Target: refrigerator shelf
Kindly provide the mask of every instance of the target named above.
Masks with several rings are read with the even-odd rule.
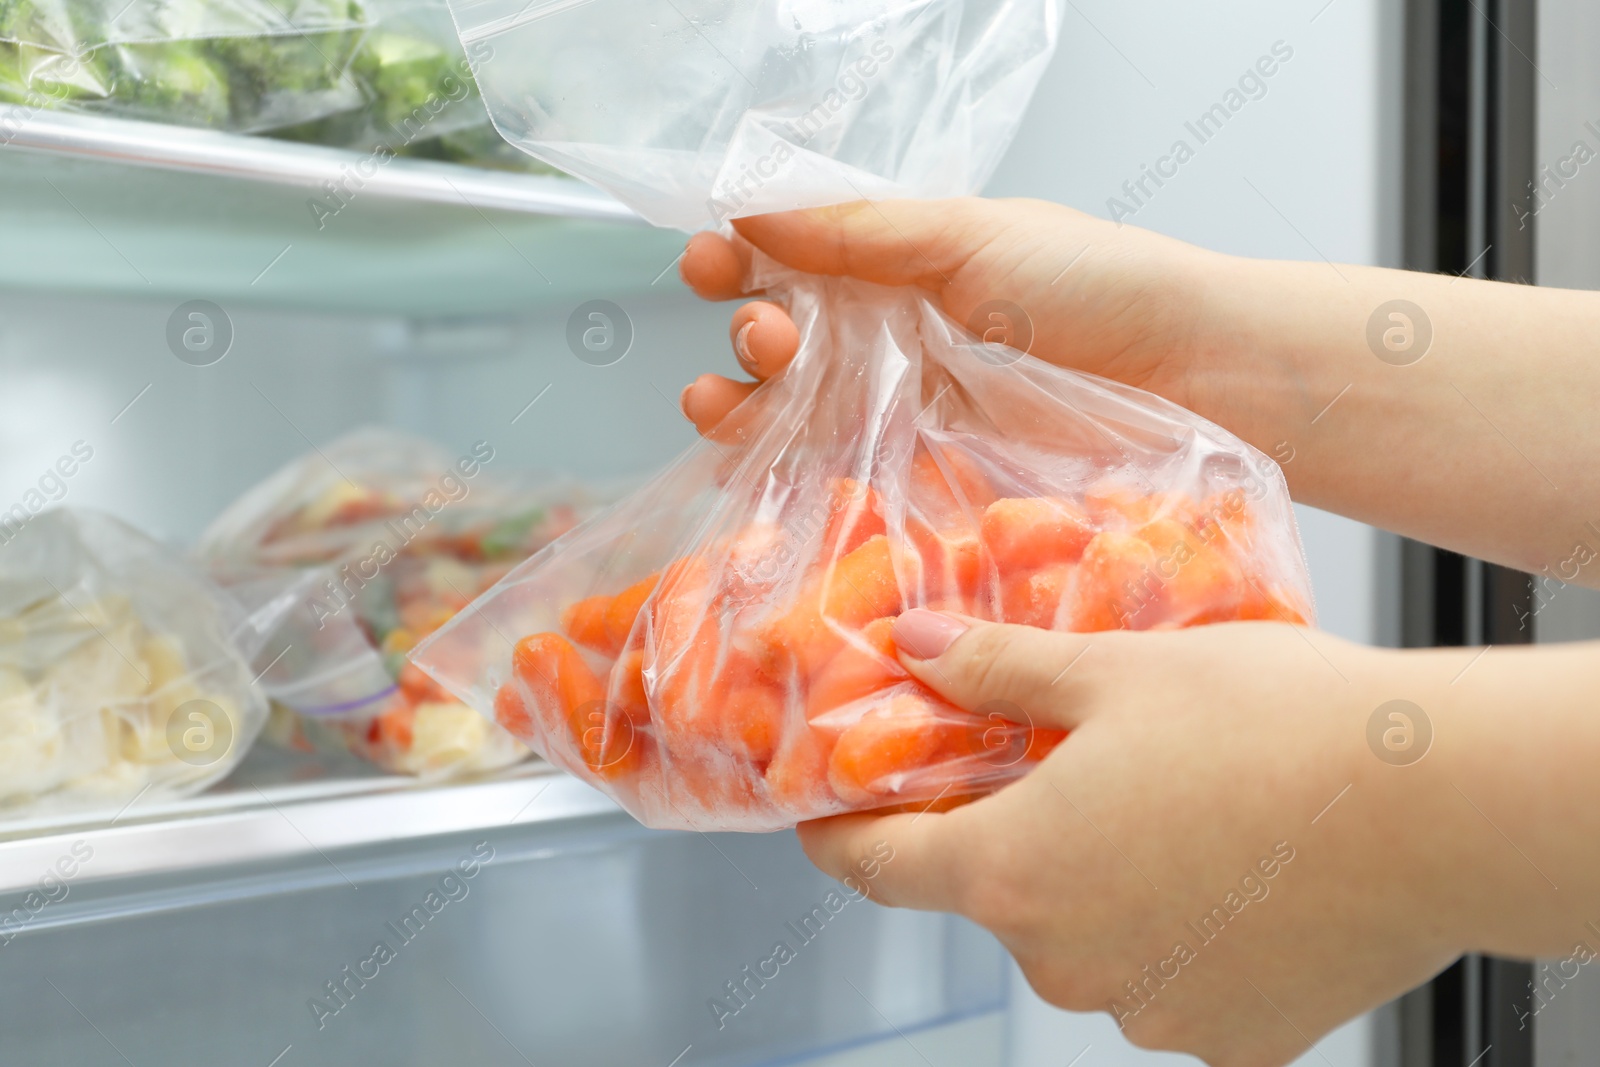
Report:
[[[497,314],[645,291],[667,276],[683,244],[682,234],[653,229],[611,197],[566,177],[493,171],[423,160],[393,158],[381,163],[369,154],[188,128],[0,106],[0,229],[8,238],[0,262],[0,288],[217,301],[338,312],[437,316]]]
[[[369,1061],[408,1067],[439,1063],[693,1063],[707,1067],[809,1062],[828,1053],[996,1012],[1005,1002],[1002,953],[990,936],[959,918],[844,900],[841,888],[808,864],[792,834],[698,834],[646,831],[592,788],[535,762],[480,781],[428,786],[342,761],[257,749],[223,785],[204,795],[158,808],[136,802],[114,819],[7,828],[0,844],[0,962],[13,978],[0,1002],[7,1062],[338,1065]],[[762,968],[781,940],[794,950],[779,972]]]
[[[0,140],[11,147],[164,170],[193,172],[303,187],[332,207],[336,204],[324,184],[343,182],[361,195],[446,204],[467,203],[482,208],[561,217],[644,223],[633,211],[605,193],[564,176],[516,173],[398,157],[380,163],[375,154],[272,139],[132,120],[35,110],[15,105],[0,105]]]
[[[173,876],[187,878],[239,864],[291,864],[346,850],[404,847],[424,839],[544,823],[563,823],[599,817],[626,818],[610,800],[581,782],[535,760],[482,780],[428,786],[411,778],[381,774],[356,761],[296,756],[261,745],[219,787],[194,797],[158,805],[134,799],[121,812],[0,824],[0,896],[36,886],[40,873],[82,841],[94,854],[85,872],[96,882]]]

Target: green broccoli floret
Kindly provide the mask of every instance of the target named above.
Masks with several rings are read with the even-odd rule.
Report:
[[[117,86],[117,95],[154,119],[188,125],[220,127],[228,124],[230,114],[228,85],[225,71],[193,42],[171,42],[159,44],[119,46],[118,51],[123,63],[122,75]]]
[[[220,38],[211,42],[212,53],[225,65],[237,83],[257,97],[279,92],[301,93],[322,91],[337,86],[342,79],[357,37],[356,31],[336,31],[316,34]]]
[[[395,131],[406,143],[427,136],[427,128],[441,111],[476,91],[464,75],[455,52],[418,37],[381,30],[368,34],[351,67],[365,88],[375,121]]]

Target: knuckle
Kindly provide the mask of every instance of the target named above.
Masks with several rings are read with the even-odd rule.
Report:
[[[1010,654],[1013,642],[1013,634],[1009,628],[998,625],[981,626],[963,650],[964,662],[961,667],[971,691],[986,697],[1011,697],[1015,693],[1020,681],[1015,660]]]
[[[1071,664],[1074,685],[1080,689],[1088,682],[1089,671],[1077,660],[1089,658],[1081,654],[1086,651],[1064,635],[1020,626],[990,625],[980,629],[963,652],[964,661],[960,666],[968,698],[977,700],[1005,699],[1033,711],[1045,710],[1040,706],[1057,693],[1053,681],[1064,676],[1062,669]]]

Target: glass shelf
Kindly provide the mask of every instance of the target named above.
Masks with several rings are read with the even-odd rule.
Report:
[[[329,851],[403,845],[432,837],[475,833],[481,830],[600,817],[629,822],[613,803],[592,788],[535,760],[483,779],[430,786],[408,777],[387,775],[351,757],[294,754],[262,742],[218,787],[188,799],[160,804],[132,802],[120,812],[45,821],[0,823],[0,895],[25,890],[74,842],[86,842],[94,852],[96,881],[174,876],[188,878],[236,864],[288,864],[317,858]]]
[[[0,288],[194,299],[342,312],[436,316],[508,313],[539,303],[615,297],[649,289],[667,275],[683,245],[683,234],[650,228],[619,202],[577,181],[557,176],[500,172],[423,160],[391,159],[384,164],[357,152],[133,121],[39,112],[22,115],[0,106],[0,130],[16,130],[0,147],[0,249]]]
[[[851,902],[802,856],[793,834],[697,834],[647,831],[588,786],[535,761],[479,781],[430,786],[321,757],[294,756],[260,745],[225,783],[207,794],[158,808],[135,803],[114,819],[39,827],[0,841],[0,949],[11,983],[0,1008],[8,1062],[337,1065],[369,1061],[408,1067],[434,1063],[691,1063],[713,1067],[788,1063],[993,1013],[1004,1004],[1003,955],[988,934],[955,917]],[[780,940],[794,950],[779,972],[752,977]],[[160,1012],[151,1011],[150,989],[160,989]]]

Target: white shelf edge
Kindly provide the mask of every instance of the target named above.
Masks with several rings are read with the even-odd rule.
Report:
[[[82,841],[92,848],[92,858],[83,864],[82,879],[96,882],[148,875],[180,873],[247,863],[298,858],[356,847],[459,833],[622,814],[614,802],[590,786],[553,768],[537,767],[530,773],[516,773],[508,778],[429,787],[412,785],[373,792],[307,798],[303,785],[283,785],[229,794],[204,795],[146,814],[146,821],[64,827],[55,832],[0,842],[0,894],[36,888],[41,876]],[[242,799],[255,802],[246,808],[229,802]]]
[[[550,216],[645,224],[635,212],[610,196],[575,179],[545,175],[508,173],[433,161],[392,157],[381,164],[369,153],[141,121],[45,111],[21,105],[0,105],[0,146],[150,168],[199,173],[300,187],[324,196],[324,183],[344,181],[365,196],[459,205]]]

